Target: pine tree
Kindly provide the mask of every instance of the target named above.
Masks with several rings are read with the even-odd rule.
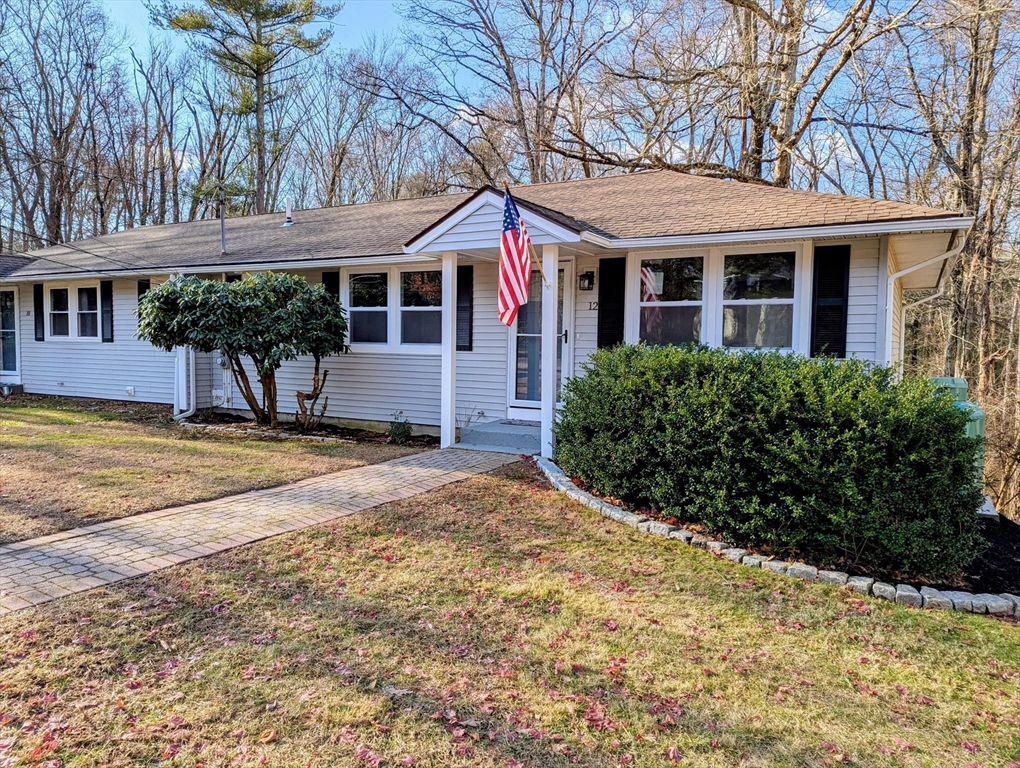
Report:
[[[326,6],[314,0],[202,0],[201,5],[178,5],[165,0],[161,5],[151,5],[149,9],[153,22],[162,27],[188,33],[217,65],[241,84],[235,105],[239,112],[254,115],[253,152],[255,156],[254,179],[255,184],[254,201],[256,213],[266,213],[268,148],[267,144],[266,111],[280,83],[280,74],[295,65],[301,58],[319,53],[326,45],[333,32],[324,28],[311,35],[305,34],[304,28],[313,22],[330,20],[339,12],[341,5]]]

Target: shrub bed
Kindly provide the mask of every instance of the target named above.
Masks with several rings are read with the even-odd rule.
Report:
[[[557,429],[557,461],[566,472],[598,491],[688,522],[699,522],[732,542],[769,547],[778,555],[796,554],[817,562],[933,576],[955,574],[979,553],[982,543],[976,511],[983,497],[973,468],[980,442],[964,436],[966,415],[926,379],[908,378],[894,382],[891,370],[855,361],[815,359],[775,352],[727,352],[700,347],[649,347],[641,345],[602,350],[593,355],[584,375],[569,380]]]

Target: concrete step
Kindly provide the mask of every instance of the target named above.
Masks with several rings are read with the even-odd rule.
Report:
[[[505,421],[476,424],[462,431],[459,445],[463,447],[476,447],[483,450],[506,450],[519,453],[532,454],[539,452],[541,446],[540,427],[537,422]]]

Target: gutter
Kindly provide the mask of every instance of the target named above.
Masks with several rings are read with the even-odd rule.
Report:
[[[340,268],[355,266],[370,266],[378,264],[405,264],[435,261],[439,257],[413,254],[388,254],[379,256],[351,257],[330,257],[270,262],[227,262],[212,264],[178,265],[112,269],[92,269],[73,272],[23,274],[12,274],[4,278],[4,282],[25,283],[80,279],[91,276],[141,278],[166,274],[201,274],[225,272],[245,272],[270,271],[285,268],[295,269]],[[46,257],[39,257],[38,261],[47,261]]]
[[[936,256],[894,273],[887,278],[886,312],[885,325],[887,332],[885,336],[884,362],[888,365],[892,364],[892,318],[895,282],[902,277],[924,268],[940,262],[947,262],[961,252],[965,244],[964,234],[969,230],[969,225],[965,228],[954,229],[950,239],[950,249]],[[935,299],[943,295],[945,290],[945,268],[943,267],[938,283],[937,290],[930,295],[906,305],[901,308],[901,333],[905,334],[905,322],[907,310]],[[951,245],[959,238],[959,245]]]
[[[606,249],[665,248],[688,246],[719,246],[736,244],[823,238],[874,236],[896,234],[931,232],[968,229],[974,224],[974,218],[953,216],[927,219],[915,219],[848,224],[811,226],[780,229],[739,231],[656,237],[624,238],[611,238],[585,231],[581,233],[580,239]]]

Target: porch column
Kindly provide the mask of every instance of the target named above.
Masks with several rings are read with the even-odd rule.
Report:
[[[550,460],[553,456],[553,426],[555,417],[557,353],[561,341],[558,334],[558,245],[544,245],[542,249],[543,269],[546,279],[543,283],[541,328],[542,328],[541,399],[541,455]]]
[[[452,447],[456,442],[456,340],[457,252],[444,252],[442,256],[442,334],[441,381],[440,448]]]

